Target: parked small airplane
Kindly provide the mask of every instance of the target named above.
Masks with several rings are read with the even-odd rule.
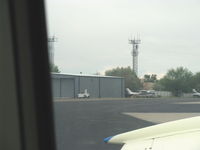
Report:
[[[123,144],[123,146],[121,150],[175,150],[179,149],[184,150],[199,150],[200,148],[200,141],[199,143],[200,135],[200,117],[198,116],[199,117],[195,117],[174,121],[165,123],[152,126],[132,131],[124,133],[109,137],[104,139],[104,142],[109,143],[119,144]]]
[[[126,88],[126,91],[127,97],[143,97],[147,98],[156,97],[155,91],[153,90],[141,90],[138,92],[133,92],[128,88]]]
[[[192,96],[195,97],[200,97],[200,93],[196,91],[196,89],[191,90],[193,91],[193,92]]]

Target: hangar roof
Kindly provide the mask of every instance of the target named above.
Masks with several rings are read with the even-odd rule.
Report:
[[[110,76],[96,75],[82,74],[77,74],[63,73],[50,73],[53,75],[60,76],[58,75],[67,76],[71,76],[84,77],[95,77],[108,78],[124,78],[122,77],[114,76]]]

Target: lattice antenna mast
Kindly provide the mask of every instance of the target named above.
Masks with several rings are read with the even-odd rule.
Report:
[[[49,54],[50,64],[54,65],[54,42],[57,42],[57,38],[54,36],[50,37],[48,39],[48,46]]]
[[[132,52],[131,52],[133,59],[133,67],[132,68],[136,75],[138,75],[138,51],[139,45],[141,42],[141,40],[139,38],[135,39],[136,38],[129,40],[129,44],[133,45],[132,46]]]

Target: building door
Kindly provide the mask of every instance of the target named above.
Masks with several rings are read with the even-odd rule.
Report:
[[[60,80],[62,81],[60,82],[61,84],[61,97],[70,98],[74,98],[75,97],[74,94],[75,89],[74,84],[74,79],[72,78],[65,78]]]

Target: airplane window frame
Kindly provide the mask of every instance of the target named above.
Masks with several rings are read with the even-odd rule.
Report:
[[[0,128],[2,132],[1,139],[3,139],[2,149],[11,149],[15,148],[17,150],[42,150],[46,149],[51,150],[55,150],[54,122],[53,119],[53,105],[51,93],[51,89],[48,54],[47,41],[47,35],[45,17],[45,12],[44,1],[38,0],[16,0],[14,1],[0,0],[1,6],[1,13],[0,18],[4,21],[1,26],[1,35],[0,33],[1,41],[1,54],[0,67],[3,72],[1,76],[0,89],[4,89],[5,92],[0,94],[0,97],[3,109],[1,117],[3,124]]]

